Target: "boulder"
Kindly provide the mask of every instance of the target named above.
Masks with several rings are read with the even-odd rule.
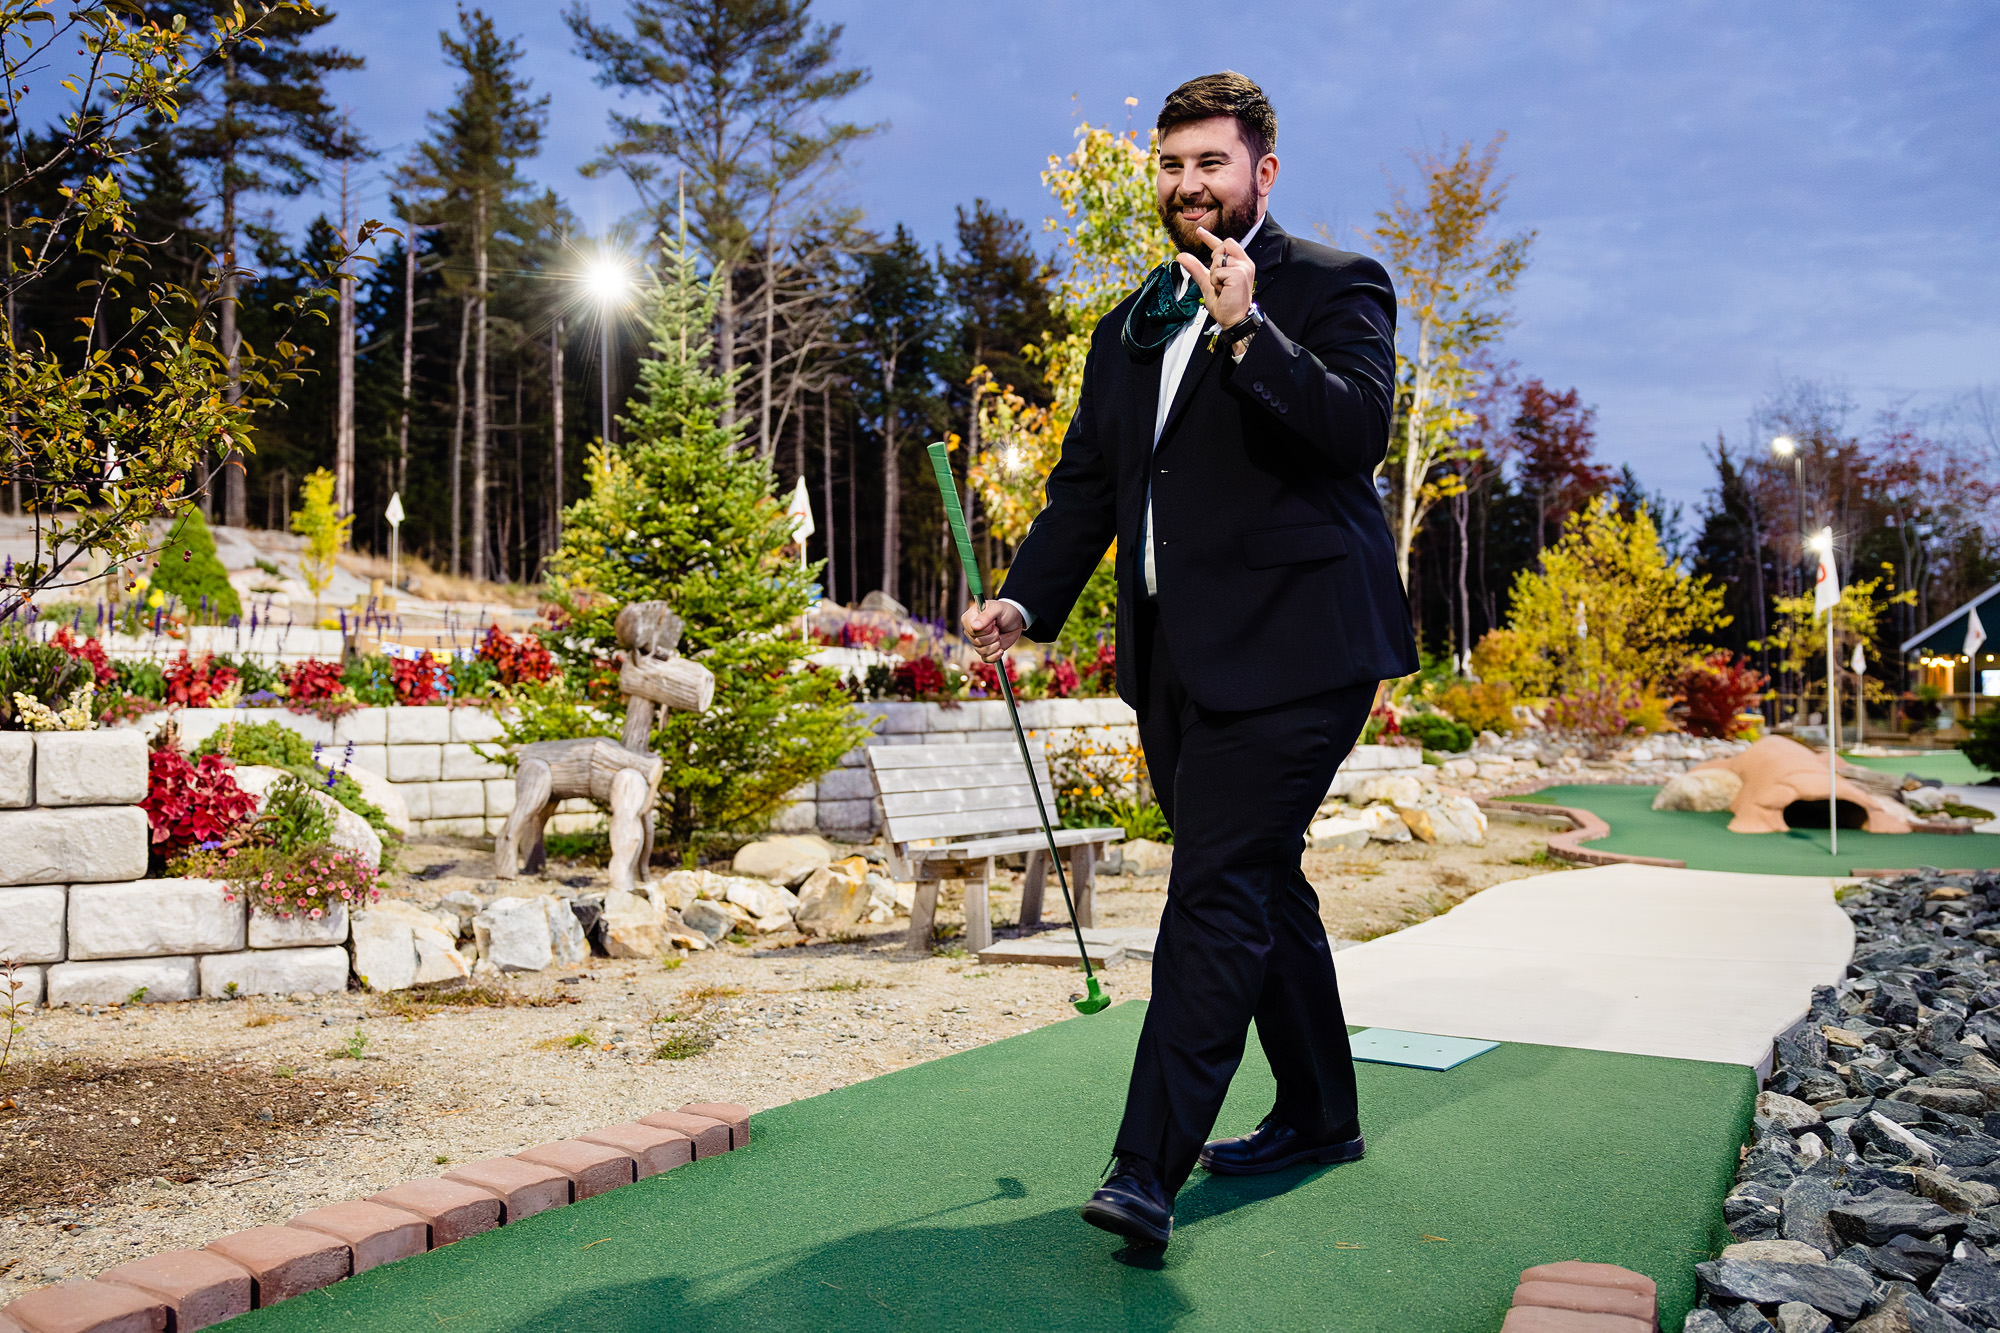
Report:
[[[825,936],[854,929],[868,916],[872,905],[868,864],[863,857],[853,856],[818,868],[804,884],[799,895],[798,905],[793,914],[799,929],[810,934]]]
[[[1413,836],[1421,842],[1434,844],[1440,840],[1431,810],[1415,805],[1406,806],[1398,805],[1393,808]]]
[[[1652,803],[1654,810],[1697,812],[1716,812],[1730,809],[1741,790],[1743,779],[1731,769],[1702,769],[1674,775],[1664,784]]]
[[[367,988],[379,992],[406,989],[414,985],[465,979],[470,971],[456,947],[456,916],[430,912],[405,901],[384,900],[353,914],[350,937],[355,972]]]
[[[551,896],[541,899],[547,915],[551,938],[552,962],[559,965],[570,966],[580,964],[590,957],[590,948],[581,923],[568,903],[560,898]]]
[[[763,918],[781,914],[791,917],[799,906],[799,898],[788,890],[765,881],[741,877],[731,877],[726,880],[725,900],[742,908],[753,918]]]
[[[734,874],[772,881],[789,889],[795,889],[834,860],[834,847],[824,839],[813,835],[782,835],[763,838],[747,845],[737,852],[732,864]]]
[[[504,972],[545,970],[554,962],[554,945],[546,899],[507,896],[495,899],[477,914],[473,921],[479,956]]]
[[[385,821],[392,830],[406,837],[414,830],[406,799],[387,778],[358,766],[351,765],[343,771],[358,785],[363,797],[382,811]]]
[[[722,906],[708,899],[702,899],[694,902],[682,911],[682,919],[688,927],[704,936],[711,943],[721,940],[736,927],[735,917]]]
[[[700,891],[706,877],[703,871],[678,870],[654,878],[638,887],[638,891],[649,898],[661,912],[681,911],[702,896]]]
[[[650,899],[613,889],[606,894],[601,914],[603,947],[611,958],[640,958],[657,956],[665,942],[666,931],[661,912]]]
[[[914,885],[900,885],[878,872],[870,871],[865,879],[870,903],[866,918],[872,924],[886,924],[899,914],[907,915],[910,905],[914,900]]]
[[[1411,841],[1412,833],[1410,827],[1393,808],[1382,806],[1373,806],[1359,812],[1357,818],[1368,825],[1370,838],[1375,841],[1395,843]]]
[[[1370,838],[1370,825],[1362,820],[1343,816],[1335,816],[1317,820],[1310,825],[1307,832],[1311,847],[1318,850],[1337,849],[1356,850],[1366,845]]]
[[[1167,873],[1171,868],[1173,849],[1171,845],[1148,839],[1141,838],[1128,840],[1121,844],[1124,862],[1130,872],[1142,874]]]
[[[1424,788],[1417,778],[1399,773],[1385,773],[1358,776],[1351,781],[1345,794],[1350,803],[1364,805],[1378,802],[1398,806],[1416,807],[1422,799]]]
[[[1433,808],[1433,818],[1438,828],[1440,844],[1483,846],[1488,826],[1487,816],[1470,797],[1438,795]]]

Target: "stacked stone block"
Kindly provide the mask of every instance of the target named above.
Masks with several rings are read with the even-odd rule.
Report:
[[[317,922],[251,918],[246,905],[221,880],[147,878],[150,826],[140,805],[148,789],[146,738],[132,729],[72,733],[0,733],[0,959],[15,962],[20,1000],[34,1004],[160,1002],[256,993],[330,992],[344,990],[348,973],[345,912]]]

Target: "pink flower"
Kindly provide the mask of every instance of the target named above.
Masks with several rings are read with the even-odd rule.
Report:
[[[310,918],[316,920],[321,918],[322,914],[321,908],[314,907],[308,914]]]

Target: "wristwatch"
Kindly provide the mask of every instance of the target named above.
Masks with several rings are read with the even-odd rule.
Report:
[[[1246,340],[1262,329],[1266,322],[1266,318],[1258,304],[1253,301],[1245,317],[1236,324],[1226,329],[1218,329],[1211,334],[1210,347],[1211,352],[1219,345],[1233,348],[1239,343]]]

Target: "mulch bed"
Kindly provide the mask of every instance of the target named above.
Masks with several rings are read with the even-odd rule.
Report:
[[[378,1097],[374,1081],[362,1076],[330,1078],[244,1063],[147,1061],[107,1066],[63,1059],[13,1072],[0,1103],[0,1199],[10,1211],[84,1202],[122,1184],[158,1177],[181,1183],[255,1167],[299,1141],[370,1120]]]

